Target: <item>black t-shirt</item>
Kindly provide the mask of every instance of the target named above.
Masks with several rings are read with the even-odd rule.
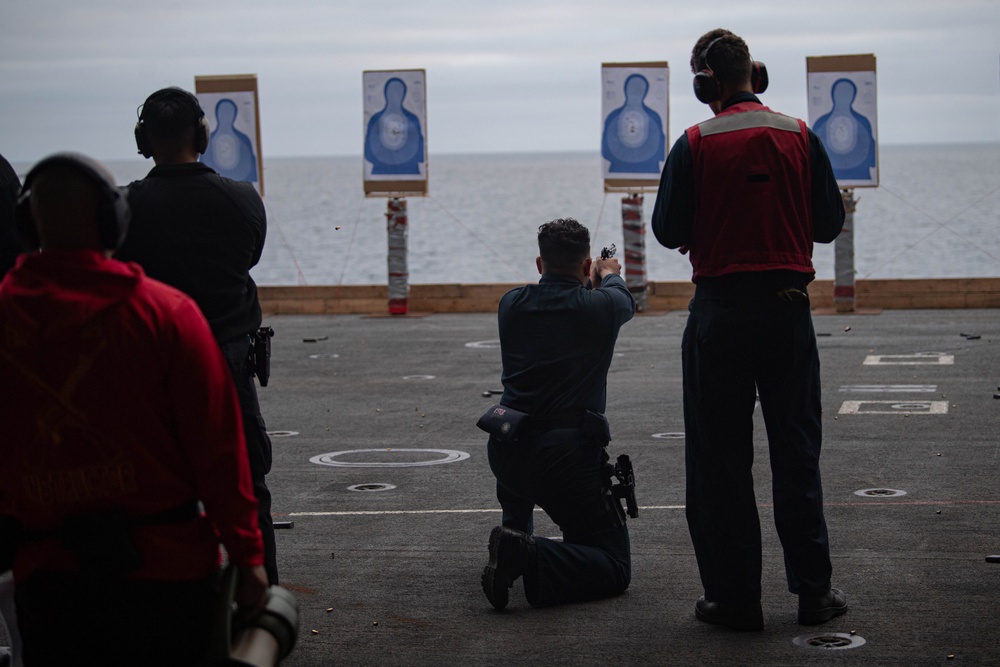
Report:
[[[634,316],[635,301],[622,278],[616,275],[606,276],[600,289],[587,289],[577,278],[547,273],[542,276],[538,284],[515,288],[502,297],[498,310],[504,393],[500,402],[510,407],[533,415],[581,415],[587,410],[603,414],[606,406],[606,381],[620,327]]]
[[[114,256],[120,260],[138,262],[149,276],[180,289],[194,299],[207,319],[217,340],[223,343],[255,331],[262,320],[256,285],[248,272],[260,259],[266,235],[266,216],[262,200],[252,185],[222,177],[201,162],[155,166],[145,178],[128,185],[128,199],[131,209],[131,222],[125,241]]]

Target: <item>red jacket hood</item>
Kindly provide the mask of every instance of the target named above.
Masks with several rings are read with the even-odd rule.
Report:
[[[92,250],[48,250],[19,256],[15,266],[0,283],[0,306],[5,303],[10,307],[4,317],[19,319],[43,336],[54,335],[87,322],[101,312],[121,302],[132,294],[144,275],[139,265],[106,258],[103,252]]]

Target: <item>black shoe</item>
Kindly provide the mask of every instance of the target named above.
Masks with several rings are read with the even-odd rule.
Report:
[[[802,625],[819,625],[844,614],[848,611],[848,605],[845,594],[838,589],[831,588],[826,594],[817,596],[799,595],[798,622]]]
[[[498,526],[491,530],[489,541],[489,561],[482,574],[481,582],[484,593],[495,609],[503,610],[508,602],[508,589],[512,587],[514,581],[522,575],[534,558],[535,549],[533,537],[523,532]]]
[[[725,626],[735,630],[746,631],[758,631],[763,629],[763,618],[762,609],[759,602],[753,603],[725,603],[708,601],[705,597],[700,597],[696,604],[695,612],[698,619],[705,622]]]

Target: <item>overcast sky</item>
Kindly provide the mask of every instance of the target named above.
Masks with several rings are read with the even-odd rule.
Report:
[[[430,154],[511,151],[600,150],[600,63],[667,60],[670,65],[670,141],[711,112],[693,97],[688,61],[693,42],[714,27],[725,27],[746,38],[754,57],[767,63],[771,84],[762,101],[776,110],[806,118],[806,56],[874,53],[877,59],[878,131],[882,144],[1000,141],[1000,2],[996,0],[848,0],[824,3],[799,0],[688,2],[656,0],[510,0],[490,3],[477,0],[235,0],[137,2],[133,0],[4,0],[0,5],[0,152],[12,161],[32,162],[56,150],[77,150],[104,160],[135,157],[133,131],[137,107],[153,90],[173,84],[192,90],[195,75],[256,73],[259,81],[263,156],[360,155],[362,148],[362,72],[367,69],[426,69],[428,104],[428,143]]]

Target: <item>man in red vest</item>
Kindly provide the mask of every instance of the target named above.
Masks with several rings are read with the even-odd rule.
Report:
[[[766,67],[751,58],[745,41],[728,30],[717,29],[704,34],[693,47],[691,62],[696,97],[710,106],[716,117],[688,128],[671,149],[663,172],[652,218],[652,228],[660,244],[689,253],[696,289],[682,343],[684,408],[686,439],[686,513],[704,590],[694,609],[699,620],[742,630],[762,630],[760,525],[752,479],[754,410],[758,395],[769,441],[775,523],[783,547],[788,589],[798,596],[798,622],[807,625],[821,624],[848,611],[845,595],[831,586],[831,565],[820,478],[821,414],[819,362],[807,288],[814,275],[812,259],[813,242],[831,243],[840,232],[845,216],[840,193],[824,148],[803,121],[773,112],[757,99],[767,86]]]

